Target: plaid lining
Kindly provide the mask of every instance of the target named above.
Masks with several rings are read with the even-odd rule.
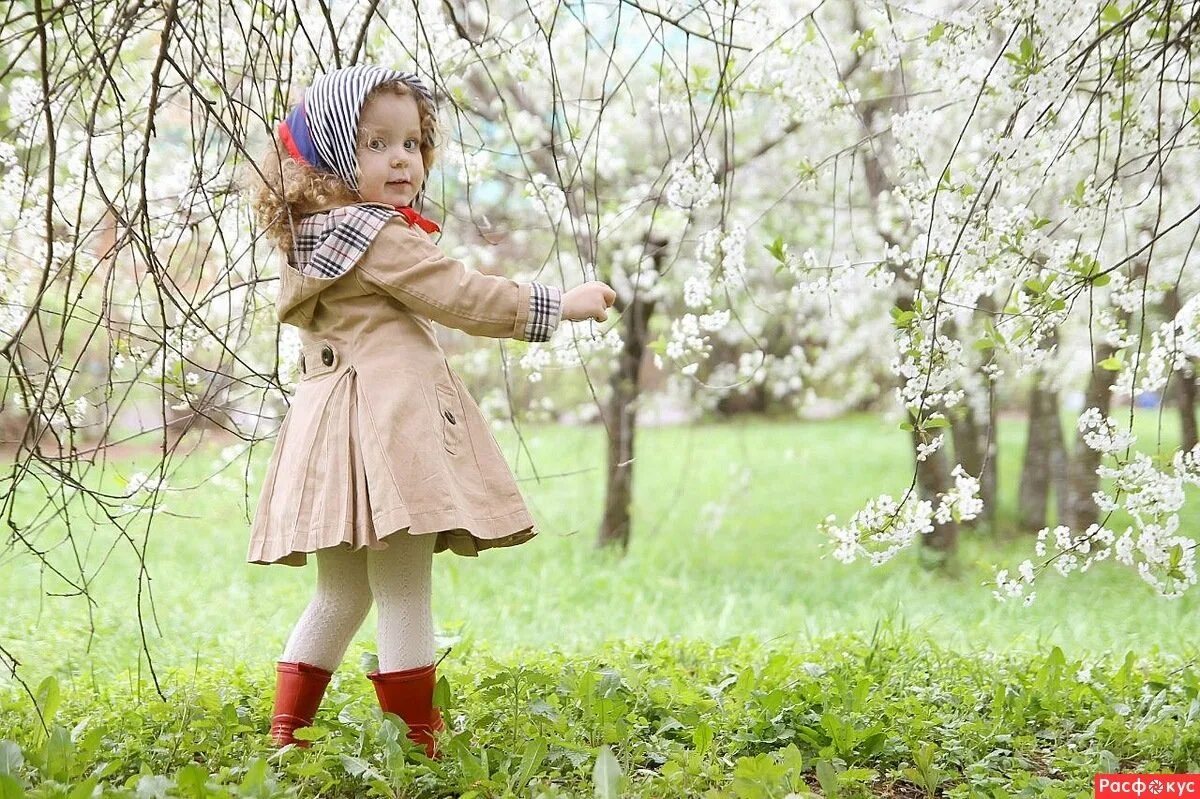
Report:
[[[299,223],[292,250],[292,263],[302,274],[329,279],[339,277],[355,266],[365,253],[379,231],[396,213],[392,208],[381,205],[355,205],[336,209],[304,218]]]
[[[561,291],[556,287],[533,282],[531,286],[529,313],[523,336],[524,340],[532,342],[545,342],[551,338],[561,319]]]

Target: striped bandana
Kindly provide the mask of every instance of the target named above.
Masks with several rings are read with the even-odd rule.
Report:
[[[434,97],[417,75],[374,66],[360,65],[336,70],[315,77],[302,100],[279,126],[280,137],[291,155],[315,168],[335,173],[353,190],[358,190],[356,148],[357,130],[362,107],[368,94],[377,87],[390,81],[401,81],[432,103]]]

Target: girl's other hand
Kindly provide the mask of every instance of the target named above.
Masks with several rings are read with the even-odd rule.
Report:
[[[583,321],[589,319],[602,322],[607,320],[608,314],[607,309],[612,306],[616,298],[616,292],[602,281],[589,281],[566,291],[562,296],[562,318],[569,321]]]

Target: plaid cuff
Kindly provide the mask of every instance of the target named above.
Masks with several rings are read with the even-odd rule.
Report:
[[[545,342],[551,338],[561,319],[561,291],[557,287],[531,282],[530,307],[522,339],[532,342]]]

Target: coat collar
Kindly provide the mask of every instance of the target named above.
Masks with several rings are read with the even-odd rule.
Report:
[[[430,234],[440,232],[440,227],[434,222],[423,216],[410,206],[393,206],[382,203],[358,203],[358,205],[367,205],[390,208],[404,217],[410,226],[418,227]],[[328,212],[344,206],[335,202],[330,202],[326,204],[318,204],[305,210],[304,217]]]
[[[332,206],[319,208],[301,219],[296,233],[303,238],[298,241],[308,258],[323,252],[337,267],[337,262],[344,262],[345,269],[321,270],[322,274],[303,273],[293,265],[285,266],[281,274],[282,279],[276,305],[277,319],[305,328],[311,320],[319,294],[355,264],[393,212],[402,216],[410,226],[419,228],[428,234],[440,231],[439,225],[422,216],[409,206],[395,206],[379,203],[365,203],[348,206]],[[347,238],[334,235],[335,229],[343,225],[352,226],[358,235]]]

